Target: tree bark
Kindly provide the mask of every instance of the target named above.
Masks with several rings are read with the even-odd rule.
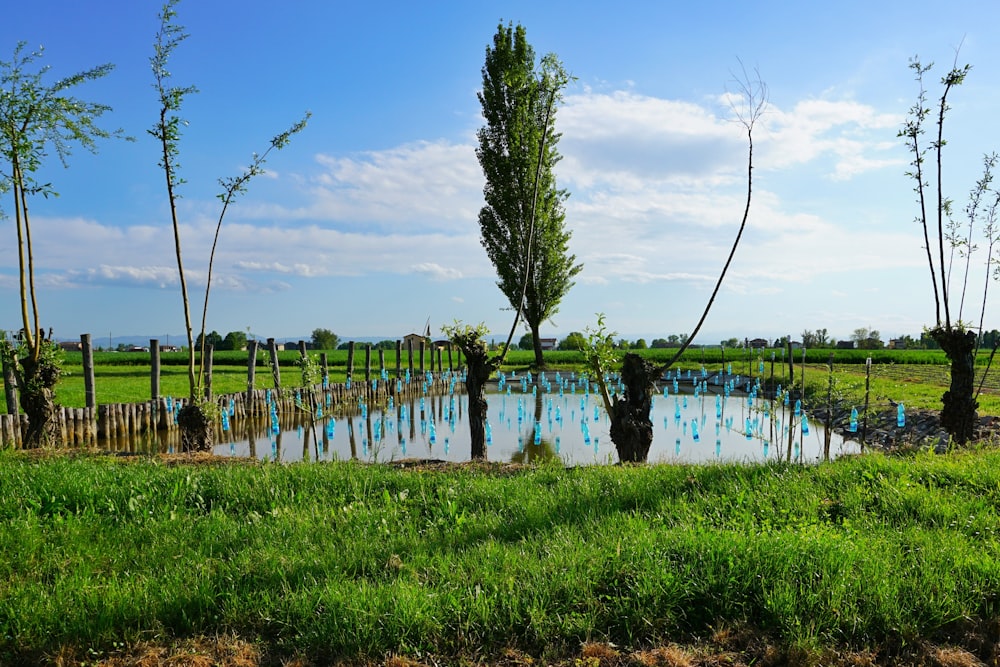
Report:
[[[180,431],[182,452],[203,452],[212,451],[214,436],[213,422],[199,404],[189,403],[180,409],[177,416],[177,420]]]
[[[652,398],[652,388],[659,371],[658,367],[635,354],[629,353],[624,356],[622,370],[622,381],[625,386],[624,397],[616,397],[611,418],[610,435],[622,463],[645,463],[647,459],[653,436],[653,429],[650,414]]]
[[[539,336],[539,325],[537,324],[529,324],[531,331],[535,361],[535,368],[540,369],[544,368],[544,364],[543,353]]]
[[[466,358],[467,366],[466,388],[468,393],[469,403],[468,413],[469,417],[471,449],[471,459],[483,461],[488,459],[486,447],[485,426],[488,408],[488,404],[485,398],[485,386],[495,367],[484,345],[477,344],[463,345],[460,342],[459,346]]]
[[[28,418],[28,427],[23,439],[25,448],[37,448],[58,444],[59,437],[58,424],[55,416],[56,412],[54,387],[58,381],[60,373],[57,365],[46,354],[34,359],[29,355],[19,361],[19,367],[15,372],[20,393],[21,406]]]
[[[951,373],[950,388],[942,396],[943,406],[940,417],[941,425],[958,445],[964,445],[974,437],[975,424],[978,420],[978,403],[975,399],[975,362],[976,336],[975,332],[937,327],[930,332],[932,337],[940,346],[951,363]]]

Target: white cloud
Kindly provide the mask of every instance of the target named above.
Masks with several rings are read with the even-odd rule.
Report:
[[[462,278],[462,272],[456,269],[444,267],[434,262],[427,262],[414,265],[410,268],[413,272],[428,275],[431,279],[440,281],[449,280],[454,280]]]
[[[745,202],[746,134],[730,117],[721,97],[702,104],[653,98],[628,91],[603,94],[587,91],[568,97],[557,118],[564,160],[556,167],[559,184],[571,190],[566,221],[573,235],[569,247],[586,266],[576,281],[586,286],[615,282],[714,284],[742,217]],[[299,178],[306,186],[291,203],[257,203],[239,207],[223,227],[214,266],[213,284],[220,291],[278,290],[291,278],[313,280],[341,276],[420,274],[437,281],[493,277],[494,271],[479,243],[477,217],[482,201],[483,180],[471,138],[468,143],[418,141],[390,149],[346,156],[316,155],[319,172]],[[849,100],[805,100],[786,110],[770,107],[755,135],[756,162],[760,166],[748,228],[730,272],[731,290],[779,290],[783,284],[852,272],[871,265],[909,267],[920,260],[907,233],[871,225],[845,230],[818,205],[809,211],[789,210],[783,178],[805,166],[838,183],[897,165],[896,144],[886,139],[900,118]],[[37,258],[49,285],[114,284],[167,288],[177,285],[172,233],[168,225],[115,226],[84,218],[37,218],[37,229],[59,231],[39,234]],[[187,202],[192,214],[181,230],[186,272],[192,282],[203,285],[216,219],[198,215],[199,203]],[[17,265],[13,250],[6,243],[0,252],[4,265]]]
[[[455,231],[475,223],[482,204],[483,177],[472,144],[455,144],[440,142],[419,142],[384,151],[366,153],[349,157],[342,157],[320,154],[316,158],[324,171],[315,177],[310,193],[314,201],[299,212],[313,219],[369,225],[405,233],[417,223],[424,229]]]

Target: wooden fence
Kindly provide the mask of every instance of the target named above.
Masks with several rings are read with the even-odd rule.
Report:
[[[272,338],[269,343],[276,386],[272,389],[250,389],[244,392],[216,396],[211,394],[211,346],[207,346],[205,389],[221,413],[226,410],[231,422],[247,422],[269,416],[272,404],[281,421],[290,421],[297,415],[314,414],[321,405],[325,411],[356,407],[360,402],[381,403],[394,399],[397,403],[424,395],[436,395],[449,392],[455,379],[452,374],[453,350],[447,349],[449,369],[445,371],[442,365],[444,349],[437,349],[438,374],[424,368],[424,343],[419,346],[419,375],[413,374],[413,348],[409,347],[408,382],[403,374],[401,342],[397,342],[396,378],[387,377],[383,350],[379,350],[380,367],[378,377],[372,379],[371,346],[366,347],[365,380],[353,380],[354,342],[349,343],[347,382],[333,384],[326,382],[306,387],[282,388],[277,370],[277,350]],[[159,347],[156,340],[151,340],[151,400],[138,403],[94,404],[94,376],[89,334],[81,337],[83,356],[85,390],[88,406],[83,408],[57,407],[57,417],[62,443],[71,446],[96,446],[105,441],[123,441],[154,432],[172,432],[177,430],[175,415],[187,400],[159,396]],[[17,394],[9,380],[9,369],[5,367],[7,406],[14,409],[8,414],[0,414],[0,445],[21,447],[28,417],[17,413]],[[250,344],[248,351],[248,387],[254,387],[257,345]],[[322,353],[320,365],[324,379],[328,376],[326,355]],[[305,343],[299,342],[300,354],[306,355]],[[222,428],[217,419],[216,429]],[[431,369],[434,360],[432,348]]]

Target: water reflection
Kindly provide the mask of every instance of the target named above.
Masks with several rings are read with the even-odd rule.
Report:
[[[467,395],[454,394],[416,398],[396,405],[362,406],[357,410],[324,412],[321,418],[311,419],[304,413],[281,416],[276,431],[268,418],[234,421],[228,431],[217,430],[215,454],[279,461],[353,460],[385,462],[409,459],[468,460],[470,452]],[[822,457],[824,433],[818,425],[804,421],[806,414],[793,405],[753,397],[707,393],[655,395],[651,415],[654,433],[649,462],[769,461],[774,460],[816,461]],[[556,459],[570,465],[618,462],[609,434],[609,420],[596,394],[576,392],[549,392],[508,386],[503,392],[488,394],[487,450],[490,461],[532,463]],[[180,444],[176,432],[154,434],[140,441],[103,443],[112,450],[147,451],[174,451]],[[832,457],[859,451],[857,444],[832,435],[830,452]]]

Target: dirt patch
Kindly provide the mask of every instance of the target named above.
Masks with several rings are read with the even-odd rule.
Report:
[[[181,666],[260,667],[317,667],[328,663],[344,667],[439,667],[444,664],[477,667],[738,667],[786,665],[796,667],[874,667],[882,665],[897,667],[973,667],[996,663],[999,644],[978,640],[968,647],[919,643],[905,646],[856,649],[782,647],[767,642],[750,629],[716,630],[708,639],[686,643],[672,643],[636,650],[626,650],[609,643],[585,642],[574,654],[534,656],[515,649],[502,649],[494,657],[422,655],[418,658],[393,654],[378,659],[341,657],[331,662],[316,662],[301,656],[277,656],[260,646],[231,635],[178,640],[164,643],[143,642],[106,653],[69,648],[31,663],[57,665],[61,667],[177,667]]]

